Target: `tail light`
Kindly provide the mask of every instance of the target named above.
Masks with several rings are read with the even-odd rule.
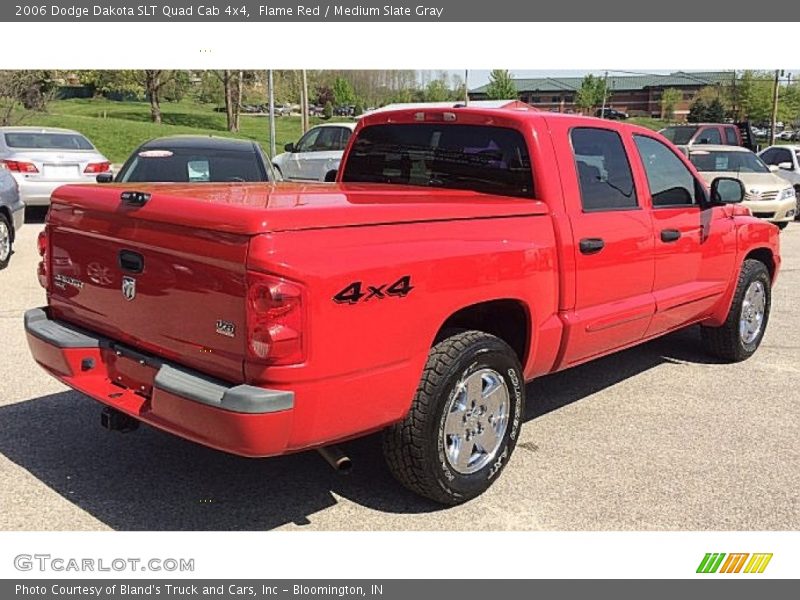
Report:
[[[37,241],[37,249],[39,254],[42,259],[38,264],[37,273],[37,277],[40,284],[43,288],[48,289],[48,277],[47,264],[48,260],[47,256],[48,250],[48,241],[47,226],[38,234]]]
[[[23,161],[7,160],[0,161],[0,165],[8,171],[24,173],[39,173],[38,168],[32,163]]]
[[[298,285],[278,277],[248,272],[247,322],[248,356],[256,361],[277,365],[296,364],[305,361],[304,328],[304,314],[303,289]]]
[[[84,170],[84,174],[94,174],[106,172],[110,170],[111,164],[110,162],[106,161],[105,162],[89,163]]]

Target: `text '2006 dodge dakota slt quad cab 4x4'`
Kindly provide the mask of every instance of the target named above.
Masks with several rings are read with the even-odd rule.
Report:
[[[47,290],[48,306],[26,313],[27,338],[35,360],[58,379],[106,405],[107,426],[119,428],[134,419],[211,447],[244,456],[263,457],[321,447],[382,429],[388,467],[405,486],[438,502],[454,504],[471,499],[488,488],[508,462],[521,428],[527,381],[699,322],[707,349],[730,362],[748,358],[760,344],[770,313],[771,288],[779,268],[778,229],[753,217],[739,205],[743,192],[738,180],[719,178],[708,188],[684,156],[656,132],[611,121],[530,111],[459,108],[391,111],[362,118],[350,142],[336,184],[200,184],[65,186],[55,192],[40,246],[39,278]]]

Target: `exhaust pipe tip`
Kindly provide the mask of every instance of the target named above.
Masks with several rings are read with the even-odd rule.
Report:
[[[328,447],[319,448],[318,451],[322,458],[337,472],[344,475],[348,474],[352,468],[352,461],[348,456],[344,454],[338,446],[326,446]]]

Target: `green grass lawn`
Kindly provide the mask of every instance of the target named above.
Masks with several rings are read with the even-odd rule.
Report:
[[[265,116],[240,115],[241,132],[235,133],[226,132],[226,118],[224,113],[214,112],[212,105],[205,105],[187,101],[176,103],[163,102],[161,106],[163,124],[150,123],[150,108],[147,102],[116,102],[99,98],[61,100],[49,102],[47,113],[27,113],[20,124],[62,127],[79,131],[90,139],[100,151],[114,163],[122,163],[139,144],[152,138],[176,134],[215,135],[251,139],[259,142],[265,151],[269,152],[269,119]],[[287,142],[297,141],[301,134],[301,116],[276,117],[276,141],[279,153]],[[310,119],[312,125],[323,121],[317,118]]]

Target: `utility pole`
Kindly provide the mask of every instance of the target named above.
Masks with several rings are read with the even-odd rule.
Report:
[[[779,82],[780,77],[783,75],[783,71],[779,70],[775,70],[775,75],[773,91],[773,101],[771,125],[771,140],[770,145],[774,145],[776,138],[776,128],[778,108]]]
[[[608,71],[606,71],[604,77],[602,94],[603,92],[602,105],[601,114],[601,118],[605,118],[606,114],[605,114],[607,94]]]
[[[269,107],[269,122],[270,144],[270,157],[273,158],[276,156],[276,142],[275,137],[276,133],[275,122],[275,110],[274,93],[273,70],[269,68],[268,73],[268,79],[269,95],[268,99]]]
[[[302,128],[304,134],[309,129],[308,109],[308,93],[307,74],[305,69],[301,70],[302,82],[301,108],[302,114]]]
[[[469,70],[465,70],[465,74],[464,85],[465,88],[464,93],[464,102],[465,106],[468,106],[469,102],[468,81]]]

